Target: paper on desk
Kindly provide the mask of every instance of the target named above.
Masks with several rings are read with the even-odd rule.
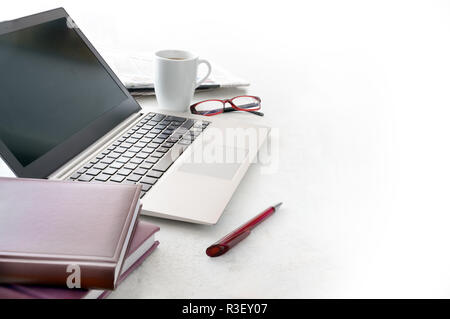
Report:
[[[147,94],[154,94],[154,70],[152,57],[152,53],[144,54],[130,54],[125,52],[121,52],[102,50],[102,56],[128,89],[139,89],[143,91],[147,91]],[[206,81],[202,84],[202,88],[235,87],[250,86],[249,82],[229,72],[217,65],[212,63],[212,70],[211,74]]]

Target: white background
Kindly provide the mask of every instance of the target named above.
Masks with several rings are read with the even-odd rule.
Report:
[[[449,108],[450,104],[450,4],[446,1],[133,1],[16,1],[3,1],[0,8],[0,20],[15,18],[63,5],[95,46],[133,51],[153,51],[166,48],[179,48],[191,50],[249,80],[252,85],[246,92],[262,97],[265,120],[280,131],[278,170],[273,174],[264,174],[260,165],[253,165],[216,226],[201,226],[149,218],[162,229],[158,235],[161,245],[154,254],[113,293],[112,297],[188,298],[207,297],[450,297],[450,198]],[[279,201],[285,202],[279,213],[253,231],[252,235],[224,256],[212,260],[203,253],[207,246],[269,205]],[[224,90],[196,95],[195,100],[211,97],[224,98],[239,94],[242,90]],[[143,106],[156,106],[154,98],[139,99]],[[235,115],[254,121],[254,115]],[[4,176],[8,174],[4,165],[0,170]]]

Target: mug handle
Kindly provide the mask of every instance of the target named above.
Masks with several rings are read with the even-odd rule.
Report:
[[[203,63],[207,65],[208,69],[208,71],[207,73],[201,80],[197,81],[195,88],[196,88],[202,84],[209,76],[210,75],[212,70],[211,65],[207,60],[199,59],[197,65],[197,69],[199,65]]]

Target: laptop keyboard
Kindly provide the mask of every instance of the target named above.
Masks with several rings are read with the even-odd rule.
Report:
[[[158,180],[204,129],[208,126],[210,122],[154,113],[149,113],[140,121],[108,147],[68,178],[71,180],[87,182],[93,181],[136,184],[137,183],[142,185],[141,199]]]

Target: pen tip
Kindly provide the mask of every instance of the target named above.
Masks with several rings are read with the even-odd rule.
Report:
[[[219,245],[212,245],[206,249],[206,254],[210,257],[217,257],[223,254],[228,250],[225,246]]]
[[[279,203],[278,203],[273,206],[275,209],[276,211],[282,204],[282,202],[281,202]]]

